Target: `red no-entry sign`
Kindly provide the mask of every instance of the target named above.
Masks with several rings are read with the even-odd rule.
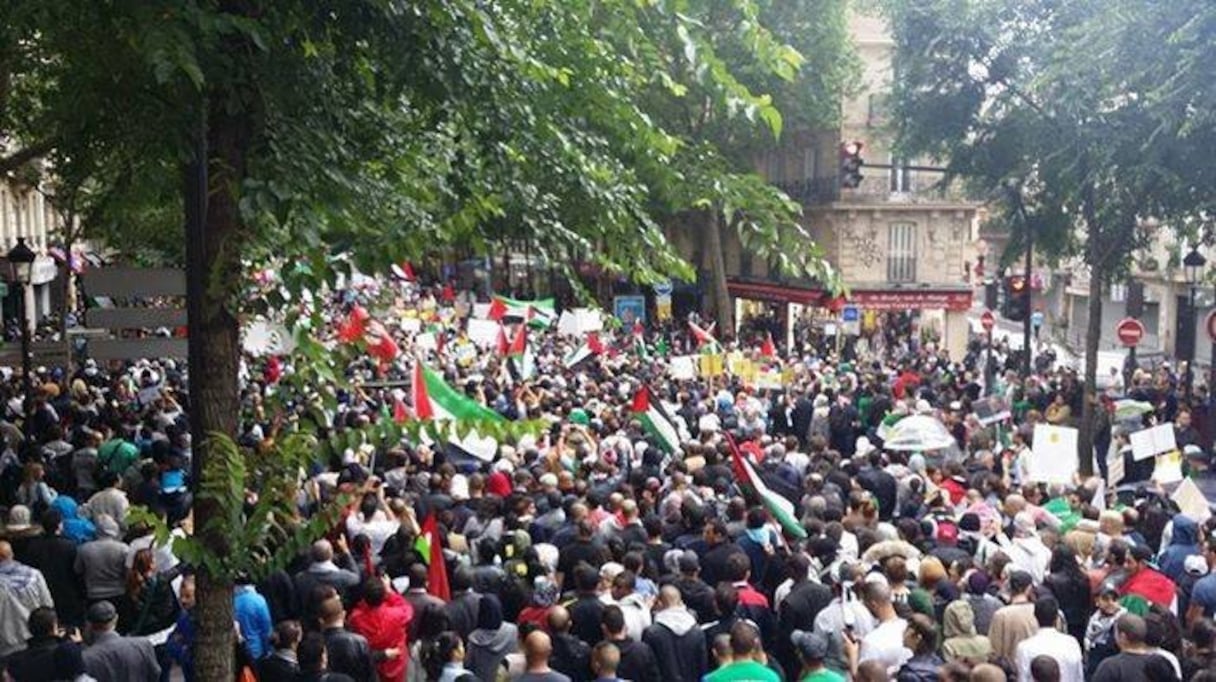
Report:
[[[994,313],[990,310],[985,310],[985,312],[981,315],[980,320],[982,327],[984,331],[990,333],[994,328],[996,321]]]
[[[1125,347],[1134,347],[1138,345],[1145,335],[1146,331],[1144,325],[1138,320],[1134,318],[1124,318],[1117,323],[1116,332],[1119,340]]]

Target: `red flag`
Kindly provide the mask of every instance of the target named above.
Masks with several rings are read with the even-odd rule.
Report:
[[[692,334],[698,345],[711,344],[716,344],[717,342],[711,333],[711,331],[703,328],[691,321],[688,322]],[[712,329],[713,325],[709,328]]]
[[[346,320],[339,326],[338,339],[344,343],[353,343],[362,339],[366,332],[369,316],[366,310],[360,306],[355,305],[351,310]]]
[[[421,529],[423,536],[429,538],[428,593],[445,601],[450,601],[451,593],[438,525],[435,515],[432,511],[426,518]]]
[[[447,283],[443,288],[441,294],[441,299],[446,303],[450,303],[455,300],[456,295],[454,288],[451,283]]]
[[[510,351],[510,346],[504,326],[500,324],[497,340],[497,352],[500,357],[507,357]]]
[[[269,384],[277,384],[282,375],[282,366],[278,356],[271,356],[268,361],[264,369],[264,379]]]
[[[508,355],[512,357],[522,358],[526,351],[526,336],[527,324],[521,324],[518,329],[512,341],[508,350]]]
[[[398,424],[402,424],[408,421],[408,412],[405,403],[399,398],[394,398],[392,416],[394,422]]]
[[[587,344],[589,349],[596,354],[604,354],[605,349],[597,333],[595,332],[589,332],[587,339]]]
[[[507,307],[505,303],[502,299],[495,297],[492,301],[487,316],[489,320],[500,321],[507,315]]]
[[[766,335],[766,338],[761,347],[760,351],[762,356],[769,358],[776,356],[776,351],[771,332]]]
[[[414,414],[420,420],[426,421],[434,418],[434,410],[431,404],[425,382],[421,360],[416,359],[412,379],[412,398]]]

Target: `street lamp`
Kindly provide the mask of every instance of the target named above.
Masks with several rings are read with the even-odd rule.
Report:
[[[1184,378],[1185,384],[1185,396],[1188,407],[1191,403],[1193,395],[1193,366],[1195,353],[1194,345],[1195,325],[1197,316],[1196,305],[1196,288],[1201,279],[1204,266],[1206,265],[1206,259],[1198,250],[1196,245],[1183,259],[1184,273],[1189,290],[1187,324],[1183,332],[1189,335],[1190,342],[1187,346],[1187,370]]]
[[[6,255],[11,270],[9,279],[12,283],[20,285],[19,294],[19,320],[21,336],[23,391],[23,432],[28,446],[32,437],[31,430],[32,385],[31,366],[30,327],[27,317],[26,302],[27,289],[32,279],[33,264],[36,258],[35,252],[27,246],[24,237],[18,237],[17,243]]]

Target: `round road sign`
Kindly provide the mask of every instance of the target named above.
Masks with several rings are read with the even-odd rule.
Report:
[[[990,310],[985,310],[985,312],[981,315],[980,320],[982,326],[985,332],[991,332],[995,326],[996,320],[994,313]]]
[[[1134,318],[1125,318],[1120,320],[1116,327],[1116,332],[1119,339],[1122,344],[1127,347],[1135,347],[1140,343],[1146,332],[1144,325],[1138,320]]]

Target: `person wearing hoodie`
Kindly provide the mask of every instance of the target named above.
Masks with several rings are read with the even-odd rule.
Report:
[[[974,622],[974,615],[970,603],[961,599],[948,604],[944,613],[942,654],[946,662],[961,661],[971,666],[988,661],[992,651],[991,643],[987,636],[978,634]]]
[[[125,596],[126,588],[128,546],[119,539],[121,531],[118,522],[107,514],[95,514],[94,520],[98,533],[98,539],[84,544],[79,547],[74,564],[74,569],[81,577],[90,604],[105,600],[119,601]]]
[[[896,675],[897,682],[936,682],[938,678],[938,670],[945,665],[945,661],[936,653],[937,645],[937,633],[934,621],[926,614],[916,613],[907,619],[907,625],[903,637],[904,647],[914,653],[899,669]]]
[[[695,616],[684,604],[679,590],[674,585],[665,585],[660,590],[653,624],[644,630],[642,641],[650,646],[659,662],[659,667],[665,682],[696,682],[705,674],[708,657],[705,636]]]
[[[508,654],[516,653],[518,646],[518,633],[516,625],[504,621],[501,605],[497,597],[486,593],[479,601],[476,628],[469,634],[465,662],[466,668],[480,680],[495,680],[499,670]]]
[[[642,595],[636,591],[636,576],[633,572],[625,570],[621,572],[613,578],[611,592],[612,602],[620,607],[625,617],[627,636],[634,641],[641,641],[643,632],[651,625],[652,621],[650,606]]]
[[[408,661],[409,644],[408,635],[414,616],[413,607],[398,593],[392,589],[387,577],[380,578],[370,577],[364,581],[362,599],[353,609],[348,619],[349,628],[367,639],[372,651],[377,671],[382,682],[395,682],[403,679]]]
[[[1169,544],[1162,550],[1158,559],[1158,564],[1161,572],[1175,582],[1179,582],[1185,572],[1184,562],[1188,556],[1201,555],[1202,551],[1198,543],[1198,526],[1195,521],[1185,514],[1180,513],[1173,516],[1172,524],[1172,532]]]

